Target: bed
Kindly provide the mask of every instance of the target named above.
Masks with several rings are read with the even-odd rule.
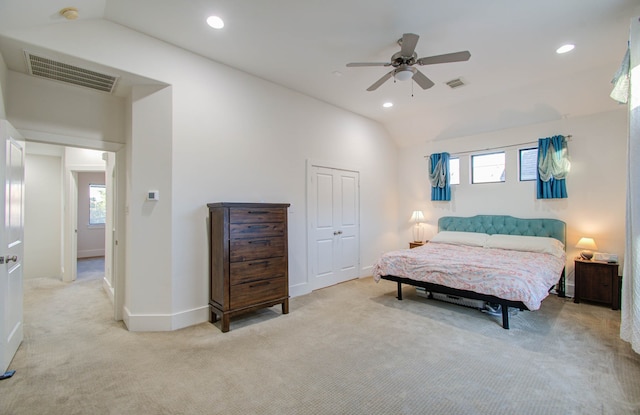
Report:
[[[561,298],[565,296],[565,261],[566,226],[564,222],[554,219],[525,219],[502,215],[479,215],[471,217],[441,217],[438,222],[438,234],[428,243],[420,247],[390,252],[381,256],[373,266],[373,276],[376,281],[382,279],[397,282],[397,299],[402,301],[402,283],[423,288],[432,297],[434,293],[465,299],[476,300],[494,305],[500,305],[502,317],[502,327],[509,330],[509,307],[525,310],[537,310],[554,287]]]

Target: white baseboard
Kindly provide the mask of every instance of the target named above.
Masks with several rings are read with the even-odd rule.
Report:
[[[565,296],[572,298],[575,296],[575,285],[572,283],[565,283]]]
[[[123,320],[129,331],[172,331],[198,324],[208,321],[209,317],[209,305],[172,314],[134,314],[126,307],[124,307],[124,316]]]
[[[360,273],[360,278],[373,276],[372,275],[373,265],[369,265],[371,266],[366,266],[361,268]]]
[[[103,278],[102,283],[103,290],[105,291],[110,300],[113,305],[114,302],[114,290],[109,281],[105,278]]]
[[[311,293],[310,284],[306,283],[301,283],[303,284],[299,284],[292,286],[289,287],[289,293],[290,297],[295,297],[305,295]]]
[[[176,330],[209,321],[209,306],[204,306],[171,314],[134,314],[126,307],[123,308],[124,311],[123,320],[129,331],[169,331]],[[289,286],[289,293],[290,297],[295,297],[305,295],[311,293],[310,284],[306,283]],[[109,284],[103,281],[103,286],[113,301],[113,293]]]
[[[78,250],[77,253],[77,258],[83,258],[100,257],[105,256],[105,250],[104,248],[102,249],[96,249]]]

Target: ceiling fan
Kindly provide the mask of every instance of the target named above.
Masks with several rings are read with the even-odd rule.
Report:
[[[398,40],[401,50],[393,55],[390,62],[364,62],[348,63],[346,67],[385,66],[391,66],[395,68],[386,74],[368,88],[367,91],[374,91],[392,76],[398,80],[404,81],[412,78],[418,85],[424,89],[428,89],[434,85],[432,81],[416,68],[412,65],[427,65],[454,62],[467,61],[471,55],[469,51],[463,51],[419,58],[418,59],[415,50],[419,37],[418,35],[410,33],[405,33],[402,38]]]

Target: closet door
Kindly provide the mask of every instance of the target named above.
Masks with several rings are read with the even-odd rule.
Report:
[[[343,170],[317,166],[312,166],[310,170],[308,203],[309,253],[309,282],[313,290],[329,286],[358,277],[359,261],[359,173],[355,171]]]

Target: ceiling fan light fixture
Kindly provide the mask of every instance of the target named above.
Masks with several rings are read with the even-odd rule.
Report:
[[[397,69],[394,75],[397,80],[401,81],[405,81],[410,79],[413,77],[415,69],[410,67],[403,67],[405,68],[401,68]]]

